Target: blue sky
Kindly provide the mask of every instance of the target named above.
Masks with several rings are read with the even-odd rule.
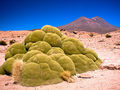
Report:
[[[88,18],[91,18],[97,16],[101,17],[111,24],[115,25],[120,27],[120,0],[0,0],[0,30],[4,31],[11,30],[28,30],[40,28],[45,25],[59,26],[62,25],[66,24],[82,16],[84,16]]]

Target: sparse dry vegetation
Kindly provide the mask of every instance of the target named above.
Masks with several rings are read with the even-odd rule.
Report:
[[[120,42],[116,42],[118,43],[115,43],[115,45],[120,46]]]
[[[60,29],[60,31],[67,31],[64,29]]]
[[[92,37],[95,35],[93,33],[89,33],[89,36]]]
[[[17,41],[13,39],[11,40],[10,40],[9,44],[11,45]]]
[[[17,60],[13,65],[12,76],[15,83],[16,83],[20,82],[21,78],[22,69],[23,65],[23,61],[21,60]]]
[[[5,41],[1,40],[0,43],[0,45],[6,46],[7,44]]]
[[[77,34],[77,32],[75,31],[72,32],[75,34]]]
[[[105,36],[106,38],[110,38],[113,37],[109,34],[106,34]]]
[[[65,71],[61,73],[61,77],[64,78],[62,79],[70,83],[71,82],[70,78],[71,74],[69,71]]]

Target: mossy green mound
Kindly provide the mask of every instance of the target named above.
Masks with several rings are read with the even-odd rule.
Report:
[[[7,59],[5,63],[4,62],[3,67],[4,71],[8,73],[9,74],[13,73],[12,72],[13,64],[14,63],[16,59],[12,57],[8,59]]]
[[[72,38],[67,38],[63,40],[62,44],[62,48],[66,54],[71,54],[69,55],[74,54],[80,54],[84,53],[85,49],[84,51],[84,46],[83,45],[79,40]]]
[[[62,35],[61,40],[64,41],[62,40],[69,38],[65,35]]]
[[[92,59],[90,59],[84,55],[80,54],[74,54],[69,57],[73,60],[77,73],[81,73],[91,70],[95,70],[99,68],[97,66]]]
[[[52,84],[61,82],[62,80],[57,72],[54,71],[50,69],[48,64],[44,63],[41,63],[39,64],[31,62],[32,63],[28,63],[23,66],[22,75],[22,77],[21,84],[25,86],[37,86],[45,84]]]
[[[61,45],[61,40],[60,36],[56,35],[58,34],[51,33],[47,33],[44,38],[43,40],[47,42],[53,47],[60,47]]]
[[[98,55],[96,54],[97,53],[92,50],[87,48],[85,48],[85,52],[83,53],[88,54],[94,55],[93,56],[97,59],[98,59]]]
[[[67,56],[63,54],[52,54],[50,57],[54,60],[58,62],[63,68],[65,71],[70,71],[72,75],[76,74],[75,66],[72,60]]]
[[[30,50],[29,49],[32,45],[34,43],[30,42],[25,45],[26,50]]]
[[[2,64],[0,67],[0,74],[3,75],[5,74],[5,71]]]
[[[86,48],[85,49],[83,45],[78,39],[67,37],[69,36],[64,35],[63,36],[58,28],[47,25],[43,27],[41,28],[43,29],[34,31],[28,34],[22,43],[15,43],[10,46],[7,51],[5,55],[5,58],[6,60],[0,68],[0,74],[5,74],[10,75],[8,74],[13,74],[14,81],[19,79],[19,83],[22,85],[27,86],[37,86],[45,84],[52,84],[61,82],[64,80],[68,81],[69,83],[71,79],[70,78],[71,76],[76,74],[98,69],[100,66],[102,62],[102,61],[94,51],[90,49]],[[18,60],[23,60],[19,62]]]
[[[29,49],[29,51],[34,50],[38,50],[44,53],[46,53],[51,49],[51,45],[48,43],[44,41],[39,41],[33,44],[32,45]]]
[[[10,52],[11,51],[7,51],[5,54],[5,60],[13,56],[12,55]]]
[[[52,59],[50,56],[43,54],[38,54],[30,58],[27,62],[27,63],[32,62],[40,64],[41,63],[47,63],[49,65],[50,69],[58,72],[63,72],[64,71],[62,67],[61,68],[60,64],[53,60]]]
[[[61,38],[62,35],[59,29],[55,27],[48,25],[44,25],[46,26],[43,26],[41,30],[42,30],[47,33],[54,33],[60,36]]]
[[[37,54],[41,54],[43,52],[36,50],[32,50],[28,52],[23,56],[23,61],[25,62],[31,58],[33,56]]]
[[[99,68],[102,62],[102,60],[98,58],[99,59],[95,61],[95,63]]]
[[[22,59],[24,55],[25,54],[17,54],[13,56],[13,58],[18,59]]]
[[[27,36],[24,41],[25,45],[26,44],[30,42],[34,43],[38,41],[42,41],[44,37],[45,33],[44,31],[40,30],[36,30],[34,31],[27,35]]]
[[[95,55],[89,53],[84,55],[88,56],[87,57],[91,59],[95,62],[97,59],[93,56]]]
[[[61,48],[57,47],[54,47],[50,49],[47,53],[48,55],[57,54],[59,53],[64,54],[64,52]]]
[[[6,54],[5,55],[5,59],[7,59],[17,54],[23,54],[27,52],[24,45],[20,43],[15,43],[11,45],[8,49]]]

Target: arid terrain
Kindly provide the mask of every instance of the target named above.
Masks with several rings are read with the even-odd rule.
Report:
[[[75,82],[71,83],[64,82],[52,85],[44,85],[36,87],[24,87],[17,84],[13,84],[13,81],[11,77],[9,76],[4,75],[0,75],[0,90],[120,90],[120,45],[117,43],[120,43],[120,31],[116,31],[108,33],[113,37],[107,38],[106,39],[105,34],[101,34],[93,33],[93,37],[90,36],[88,32],[80,32],[76,31],[76,33],[66,31],[62,31],[62,33],[68,36],[73,37],[78,39],[83,43],[85,47],[95,50],[100,58],[104,61],[103,62],[100,69],[95,71],[90,71],[86,73],[81,74],[77,74],[77,75],[73,77]],[[0,65],[2,65],[5,60],[4,61],[4,56],[7,49],[9,47],[9,41],[13,39],[16,41],[22,42],[26,35],[32,31],[0,31],[0,40],[4,40],[8,45],[6,46],[4,46],[0,45]]]

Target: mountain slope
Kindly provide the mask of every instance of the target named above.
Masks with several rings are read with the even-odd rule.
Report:
[[[61,26],[60,26],[57,28],[69,30],[72,31],[72,30],[81,31],[93,32],[100,33],[105,33],[113,31],[120,29],[119,27],[112,25],[107,22],[103,19],[97,16],[95,17],[94,17],[90,19],[85,17],[81,17],[68,24]]]

